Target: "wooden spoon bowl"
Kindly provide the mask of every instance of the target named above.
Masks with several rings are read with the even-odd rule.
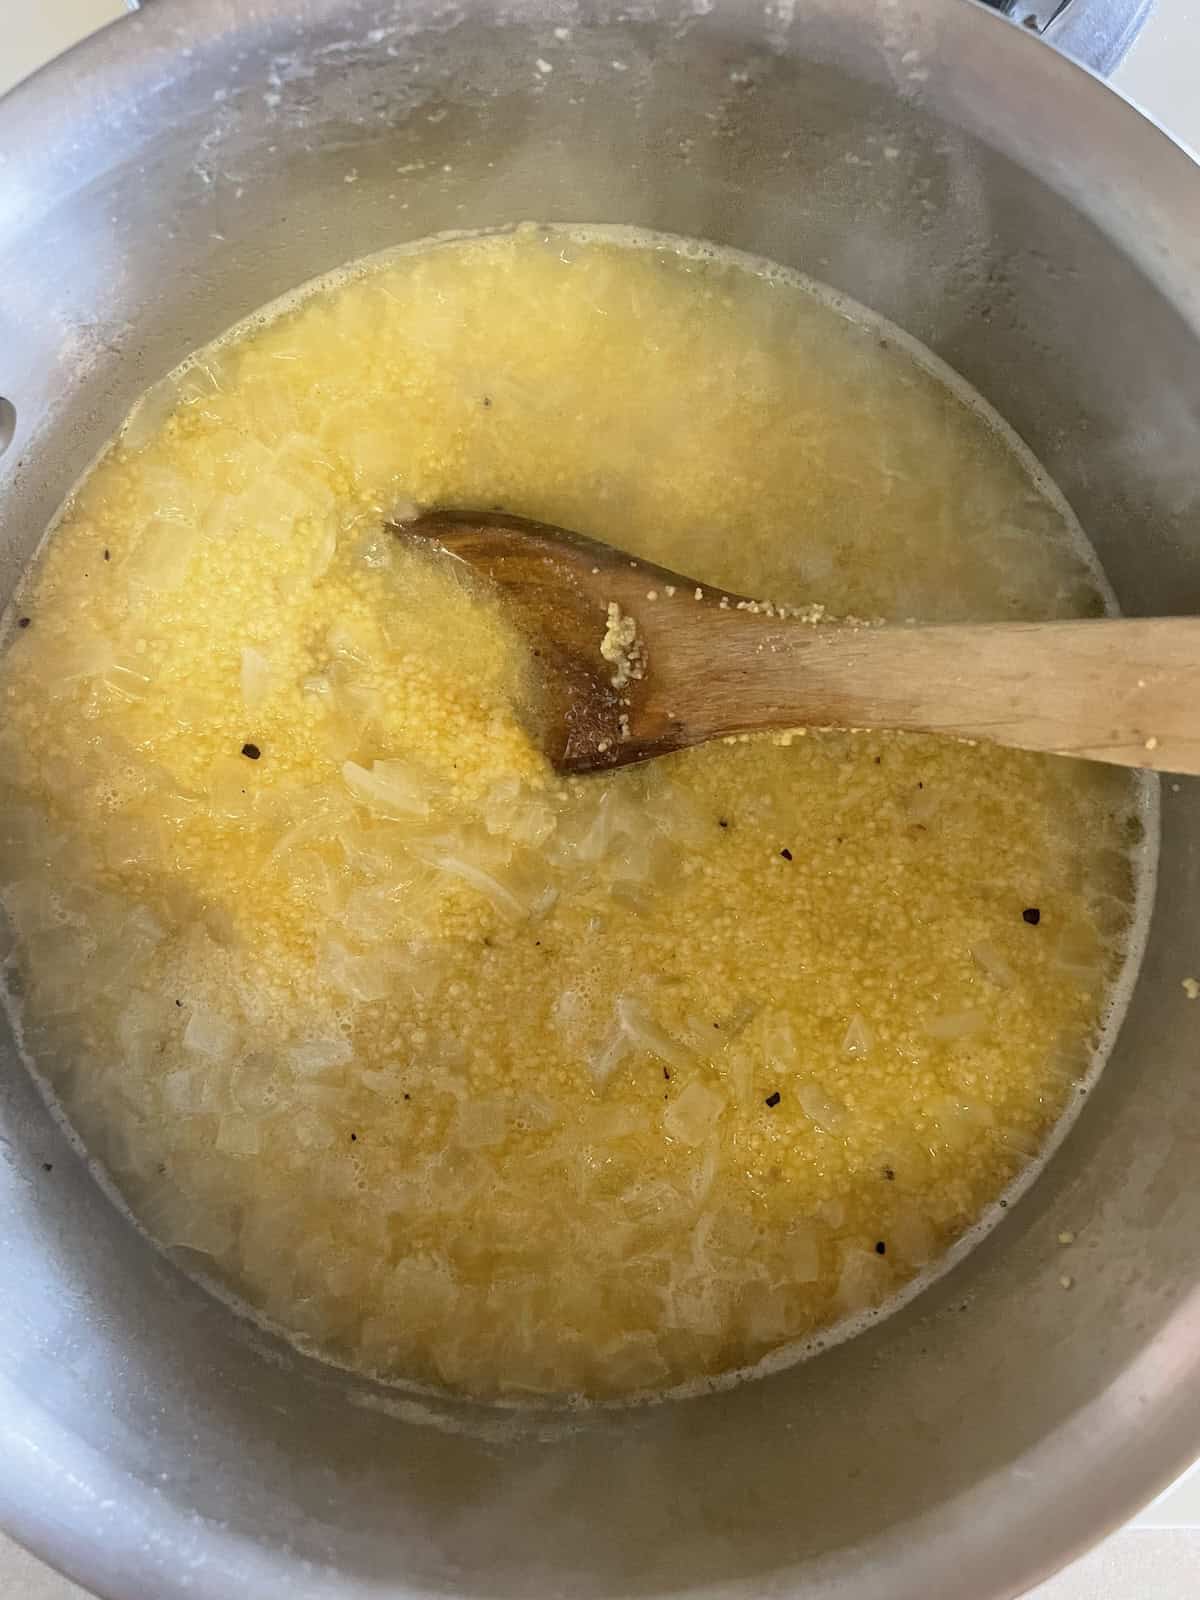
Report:
[[[782,608],[715,588],[575,533],[517,516],[468,510],[433,510],[391,528],[452,557],[504,597],[537,662],[544,712],[539,735],[555,768],[574,773],[607,770],[732,735],[802,728],[889,729],[929,732],[1120,764],[1186,773],[1200,773],[1200,617],[920,626],[826,620],[820,607]]]

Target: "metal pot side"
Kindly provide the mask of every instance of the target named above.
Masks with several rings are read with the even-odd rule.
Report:
[[[436,231],[537,219],[634,223],[738,246],[805,270],[894,318],[960,370],[1029,440],[1078,511],[1128,612],[1200,610],[1200,177],[1187,154],[1100,83],[1012,25],[959,0],[641,0],[620,9],[597,0],[159,0],[64,58],[0,104],[0,393],[16,406],[15,439],[0,459],[0,583],[7,594],[62,497],[144,386],[245,313],[336,263]],[[1197,965],[1197,787],[1165,785],[1159,895],[1144,969],[1110,1066],[1052,1166],[981,1249],[888,1323],[806,1365],[717,1396],[641,1410],[519,1422],[403,1400],[270,1344],[147,1247],[112,1207],[50,1119],[6,1039],[0,1106],[0,1520],[41,1556],[113,1600],[429,1595],[614,1597],[659,1594],[995,1600],[1018,1593],[1133,1511],[1200,1448],[1200,1099],[1193,1086],[1200,1022],[1179,984]],[[1068,1293],[1056,1235],[1076,1232]]]

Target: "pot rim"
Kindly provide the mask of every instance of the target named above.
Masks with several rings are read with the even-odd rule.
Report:
[[[1196,1287],[1117,1380],[1031,1451],[898,1531],[890,1530],[860,1552],[882,1574],[902,1556],[915,1595],[970,1570],[986,1575],[978,1600],[1007,1600],[1046,1578],[1128,1519],[1194,1461],[1200,1437],[1200,1286]],[[924,103],[1008,154],[1018,148],[1023,108],[1034,103],[1048,128],[1045,179],[1111,233],[1139,241],[1138,267],[1200,327],[1200,235],[1187,251],[1159,252],[1157,219],[1200,212],[1200,168],[1184,146],[1112,86],[997,15],[959,0],[919,0],[908,19],[917,37],[956,41],[955,56],[979,62],[972,74],[922,84]],[[285,1551],[269,1550],[196,1515],[89,1449],[5,1379],[0,1379],[0,1448],[8,1468],[0,1485],[0,1520],[16,1540],[46,1563],[109,1600],[162,1600],[168,1596],[222,1600],[239,1591],[264,1599],[359,1593],[357,1581],[328,1569],[300,1573]],[[155,0],[143,10],[113,22],[33,75],[0,101],[0,147],[31,152],[32,179],[0,207],[0,229],[17,229],[33,215],[68,147],[77,161],[80,111],[95,131],[92,159],[99,173],[114,161],[114,145],[183,74],[223,47],[242,26],[263,34],[347,11],[342,0],[258,0],[248,19],[237,0]],[[831,1556],[808,1593],[831,1596],[848,1575]],[[866,29],[886,8],[886,0],[840,0]],[[1002,1527],[989,1507],[998,1479],[1015,1502]],[[762,1589],[751,1579],[712,1588],[714,1596]],[[717,12],[751,11],[738,0],[715,0]],[[1055,1485],[1052,1498],[1036,1492],[1045,1481]],[[86,1481],[77,1468],[81,1455],[90,1468]]]

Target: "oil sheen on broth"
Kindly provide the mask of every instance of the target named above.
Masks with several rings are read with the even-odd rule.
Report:
[[[30,1056],[84,1144],[153,1238],[307,1348],[375,1375],[491,1398],[622,1397],[725,1376],[887,1302],[975,1225],[1036,1156],[1090,1067],[1130,936],[1139,787],[1121,771],[927,737],[817,734],[717,745],[602,778],[557,779],[526,729],[527,656],[501,611],[380,529],[405,503],[498,506],[581,530],[739,592],[889,619],[1034,618],[1101,611],[1101,583],[1062,501],[1002,425],[896,331],[777,269],[662,239],[525,229],[404,251],[341,275],[239,330],[151,394],[72,499],[19,600],[3,670],[2,898],[15,935],[9,966]]]

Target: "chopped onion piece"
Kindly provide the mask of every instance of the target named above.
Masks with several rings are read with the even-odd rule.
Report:
[[[134,703],[145,700],[151,681],[148,675],[126,661],[115,658],[103,677],[104,685],[111,694],[129,703]]]
[[[124,564],[124,570],[130,582],[150,595],[177,590],[184,582],[196,545],[195,529],[159,515],[147,522],[134,549]]]
[[[454,1126],[454,1136],[459,1144],[469,1149],[474,1149],[497,1145],[506,1137],[508,1126],[507,1103],[498,1096],[479,1099],[466,1099],[459,1105]]]
[[[895,1215],[888,1225],[887,1238],[889,1249],[894,1249],[898,1256],[910,1266],[917,1267],[925,1265],[934,1255],[936,1248],[936,1236],[930,1220],[915,1211],[907,1210]]]
[[[355,550],[355,560],[371,571],[387,571],[392,566],[395,546],[394,537],[381,527],[372,527],[359,541]]]
[[[105,677],[111,670],[117,657],[111,641],[101,635],[84,634],[70,641],[55,641],[53,646],[47,646],[39,663],[44,661],[46,686],[49,693],[56,698],[66,693],[79,683]]]
[[[266,655],[254,647],[243,647],[241,654],[240,685],[243,702],[249,710],[255,710],[262,706],[270,694],[271,682],[271,665]]]
[[[222,816],[245,820],[256,808],[258,791],[256,785],[248,784],[246,770],[248,763],[244,757],[230,755],[221,757],[215,762],[208,776],[205,786],[212,812]]]
[[[287,1052],[288,1060],[297,1072],[307,1075],[315,1075],[334,1067],[343,1065],[352,1059],[353,1051],[349,1041],[340,1034],[327,1038],[314,1038],[293,1046]]]
[[[365,1069],[358,1073],[358,1081],[373,1093],[385,1096],[397,1095],[403,1092],[403,1076],[393,1068],[380,1071]]]
[[[194,475],[159,463],[142,465],[138,475],[141,492],[138,498],[148,513],[179,524],[194,523],[196,511],[197,485]]]
[[[878,1304],[886,1289],[888,1276],[885,1259],[874,1252],[851,1247],[846,1249],[842,1262],[835,1298],[839,1309],[845,1314],[854,1314]]]
[[[847,1114],[845,1107],[830,1098],[815,1083],[800,1083],[795,1091],[803,1113],[824,1133],[834,1135],[840,1132],[846,1124]]]
[[[219,352],[210,352],[203,360],[193,359],[176,377],[178,388],[178,400],[181,405],[194,406],[222,391],[222,378],[228,379],[228,375],[223,368]]]
[[[589,1133],[603,1142],[616,1141],[638,1132],[644,1127],[644,1121],[637,1111],[630,1107],[600,1105],[592,1112],[587,1124]]]
[[[669,1374],[670,1370],[660,1351],[658,1341],[653,1334],[646,1331],[635,1331],[621,1336],[599,1351],[604,1376],[615,1390],[649,1389],[661,1384]]]
[[[668,1034],[656,1024],[640,1000],[630,997],[619,997],[614,1005],[619,1024],[632,1044],[678,1067],[684,1067],[694,1064],[695,1057],[692,1051]]]
[[[254,480],[232,501],[231,512],[236,524],[253,533],[283,542],[293,538],[300,523],[327,510],[331,495],[326,487],[316,499],[308,484],[319,482],[314,478],[290,478],[279,472],[268,472]]]
[[[427,789],[413,769],[401,762],[375,760],[370,771],[352,761],[346,761],[342,768],[343,778],[353,794],[381,815],[400,818],[428,815],[430,808]]]
[[[460,856],[433,849],[425,851],[419,848],[413,852],[438,871],[462,880],[482,894],[503,914],[512,917],[524,917],[530,913],[530,905],[518,897],[509,886],[491,873]]]
[[[330,1148],[334,1141],[333,1130],[329,1122],[314,1111],[305,1109],[300,1111],[292,1116],[290,1123],[292,1134],[297,1144],[305,1150],[318,1150]]]
[[[130,411],[119,435],[121,446],[132,451],[139,451],[159,433],[180,399],[175,377],[169,376],[150,386]]]
[[[792,1020],[785,1012],[767,1012],[763,1024],[763,1048],[767,1063],[776,1072],[791,1072],[797,1067],[797,1050]]]
[[[609,786],[599,793],[598,799],[592,800],[590,791],[586,802],[559,823],[553,848],[557,859],[588,864],[600,861],[621,837],[637,837],[646,830],[638,809],[623,787]]]
[[[928,1108],[936,1118],[942,1139],[948,1147],[958,1150],[969,1147],[981,1138],[981,1131],[994,1125],[994,1116],[989,1106],[964,1099],[945,1096],[931,1101]]]
[[[555,813],[547,802],[525,791],[519,780],[514,777],[503,780],[491,789],[485,798],[482,815],[488,834],[500,835],[525,848],[537,849],[549,836],[557,823]]]
[[[750,1109],[754,1095],[754,1054],[742,1044],[724,1051],[718,1059],[717,1066],[727,1077],[732,1086],[736,1103],[743,1110]]]
[[[712,821],[702,813],[696,802],[674,783],[659,777],[657,785],[647,794],[643,807],[643,815],[661,834],[675,845],[685,849],[702,849],[711,841]]]
[[[308,575],[313,584],[327,573],[336,555],[338,544],[338,526],[334,517],[326,517],[318,520],[316,537],[313,543],[308,563]]]
[[[751,1283],[739,1297],[739,1307],[745,1319],[746,1330],[750,1338],[760,1344],[773,1344],[785,1337],[794,1327],[795,1313],[788,1287]]]
[[[874,1041],[873,1036],[860,1013],[855,1013],[848,1025],[841,1046],[842,1053],[853,1059],[862,1059],[869,1055]]]
[[[164,1105],[171,1111],[184,1114],[194,1114],[202,1112],[204,1103],[203,1074],[195,1069],[181,1069],[168,1074],[162,1081]]]
[[[681,1329],[692,1334],[719,1336],[725,1329],[726,1317],[719,1285],[710,1278],[696,1275],[688,1278],[672,1288],[665,1302],[664,1321],[667,1327]]]
[[[141,1217],[151,1235],[168,1248],[185,1247],[224,1261],[233,1245],[234,1237],[230,1209],[214,1203],[212,1196],[219,1192],[218,1184],[207,1179],[198,1185],[199,1197],[195,1198],[181,1188],[173,1178],[168,1178],[142,1197],[139,1208]]]
[[[231,1100],[238,1109],[252,1116],[261,1116],[276,1106],[280,1097],[280,1084],[275,1062],[269,1055],[256,1052],[239,1061],[234,1067],[231,1086]]]
[[[633,1046],[622,1024],[618,1020],[599,1049],[588,1058],[589,1071],[597,1088],[603,1087],[621,1064],[632,1051]]]
[[[581,993],[573,989],[567,989],[559,993],[551,1009],[551,1015],[554,1027],[568,1034],[574,1033],[583,1022],[586,1012],[586,1004]]]
[[[967,1037],[977,1033],[985,1026],[986,1019],[983,1013],[974,1009],[966,1009],[960,1011],[938,1015],[926,1021],[924,1026],[926,1034],[935,1039],[949,1041]]]
[[[513,1125],[525,1131],[541,1132],[553,1127],[559,1120],[560,1114],[558,1107],[551,1101],[537,1094],[527,1093],[518,1097],[513,1107]]]
[[[988,941],[979,941],[972,948],[971,953],[974,960],[988,978],[1000,988],[1010,988],[1014,981],[1014,975],[1012,967],[997,948]]]
[[[784,1261],[787,1280],[798,1284],[815,1282],[820,1274],[820,1235],[815,1224],[801,1219],[795,1219],[780,1241],[780,1252]]]
[[[1066,924],[1059,933],[1052,946],[1052,959],[1056,968],[1072,979],[1085,985],[1093,983],[1099,975],[1104,955],[1103,945],[1093,931],[1078,925]]]
[[[117,1026],[118,1038],[124,1058],[135,1071],[146,1072],[162,1050],[170,1027],[170,1016],[174,1009],[169,1001],[161,996],[133,992],[121,1012]]]
[[[326,646],[336,662],[345,663],[352,667],[364,667],[372,664],[372,655],[369,642],[345,623],[336,623],[326,631]]]
[[[218,1013],[199,1006],[193,1010],[183,1034],[183,1043],[186,1048],[220,1061],[232,1057],[237,1043],[237,1027]]]
[[[254,1118],[239,1114],[232,1114],[220,1117],[216,1140],[216,1148],[226,1154],[237,1157],[248,1157],[258,1154],[260,1147],[260,1126]]]
[[[381,956],[373,954],[357,954],[335,939],[326,939],[318,957],[318,975],[324,982],[356,999],[366,1002],[382,1000],[395,989],[396,975],[390,964]]]
[[[713,1130],[726,1106],[724,1097],[695,1079],[684,1088],[678,1096],[669,1103],[663,1114],[663,1128],[668,1136],[690,1146],[700,1145]]]
[[[692,1171],[689,1187],[694,1207],[702,1206],[707,1202],[716,1178],[720,1157],[720,1145],[719,1136],[715,1132],[705,1141],[699,1165]]]
[[[308,675],[302,680],[300,685],[301,693],[307,698],[311,698],[326,704],[332,704],[335,691],[334,683],[328,674],[323,672]]]
[[[759,1013],[761,1006],[759,1002],[747,999],[740,1002],[723,1022],[721,1031],[726,1044],[740,1037]]]

